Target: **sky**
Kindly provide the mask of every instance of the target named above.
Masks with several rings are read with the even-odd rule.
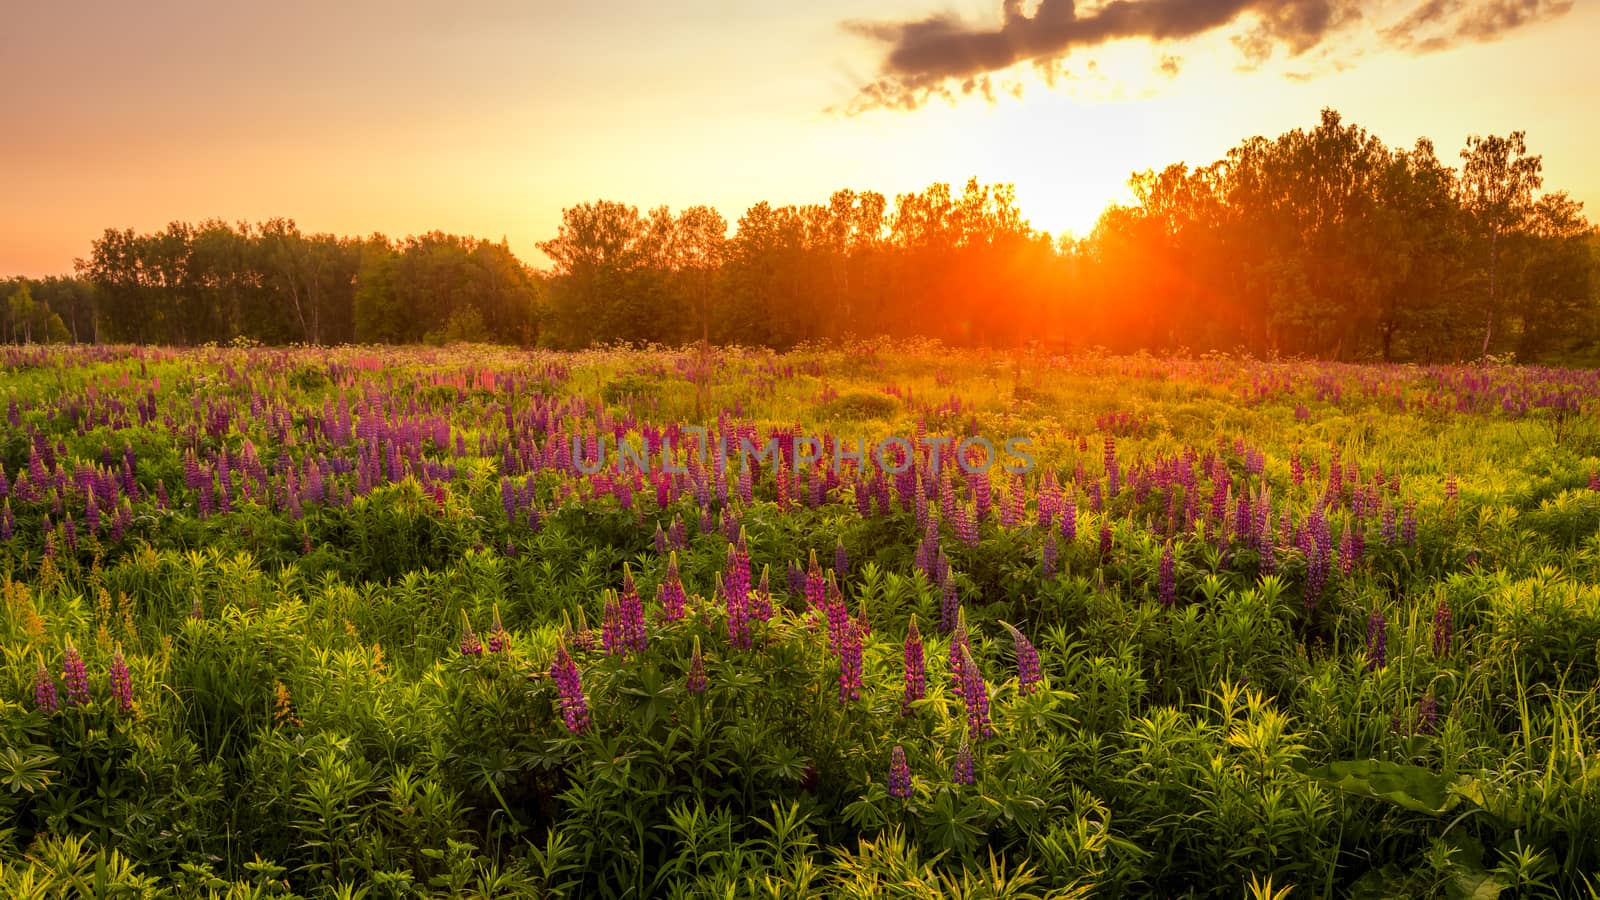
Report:
[[[1249,136],[1313,127],[1327,106],[1396,147],[1429,137],[1451,165],[1468,135],[1526,130],[1530,151],[1543,156],[1546,189],[1567,190],[1600,221],[1599,0],[887,0],[883,2],[730,0],[554,2],[246,2],[18,3],[0,16],[0,121],[0,276],[66,274],[106,228],[157,231],[171,221],[295,219],[305,232],[399,237],[436,230],[506,241],[530,264],[543,265],[536,243],[555,235],[563,207],[603,198],[650,208],[711,203],[733,224],[750,205],[823,202],[840,187],[900,194],[940,182],[1013,182],[1022,213],[1040,230],[1087,234],[1106,204],[1127,201],[1129,174],[1179,161],[1206,165]]]

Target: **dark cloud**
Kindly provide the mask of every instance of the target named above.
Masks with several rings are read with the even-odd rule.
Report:
[[[845,29],[884,47],[880,76],[864,87],[849,107],[852,112],[877,107],[914,108],[931,96],[951,96],[952,85],[963,93],[993,94],[980,88],[985,77],[1018,63],[1031,63],[1052,82],[1064,69],[1062,61],[1076,50],[1120,39],[1144,39],[1159,43],[1177,41],[1235,26],[1243,28],[1232,37],[1248,68],[1259,65],[1280,51],[1294,58],[1370,24],[1371,14],[1390,4],[1387,0],[1110,0],[1096,4],[1080,4],[1072,0],[1042,0],[1030,15],[1019,0],[1001,0],[1000,23],[988,26],[971,24],[948,12],[903,22],[846,22]],[[1469,41],[1488,41],[1525,24],[1566,13],[1574,0],[1422,0],[1392,25],[1373,28],[1390,47],[1424,53]],[[1175,75],[1176,64],[1162,63],[1161,71]]]

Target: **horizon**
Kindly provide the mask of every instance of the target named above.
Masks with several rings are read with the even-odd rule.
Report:
[[[293,219],[307,233],[404,236],[438,230],[506,242],[522,261],[541,268],[548,262],[535,244],[556,234],[564,208],[602,198],[640,207],[712,205],[733,225],[753,203],[821,203],[837,188],[881,191],[888,199],[937,183],[1013,183],[1021,213],[1037,231],[1086,236],[1107,205],[1130,201],[1129,175],[1178,162],[1205,166],[1247,137],[1315,126],[1318,110],[1331,106],[1393,148],[1430,137],[1442,162],[1455,168],[1467,136],[1527,131],[1530,152],[1543,157],[1545,185],[1583,203],[1591,222],[1600,199],[1600,169],[1590,151],[1600,131],[1585,105],[1600,68],[1584,37],[1600,29],[1594,3],[1462,4],[1444,21],[1413,21],[1431,3],[1375,2],[1334,7],[1311,0],[1261,14],[1254,3],[1202,4],[1213,18],[1158,21],[1171,5],[1142,0],[1146,20],[1115,22],[1100,7],[1071,14],[969,1],[950,14],[923,0],[894,0],[864,17],[842,1],[796,10],[761,6],[734,20],[715,2],[675,11],[623,4],[631,29],[593,11],[538,14],[490,3],[457,21],[415,9],[378,21],[364,5],[328,12],[290,4],[264,15],[171,2],[158,11],[105,8],[94,15],[30,8],[0,42],[18,70],[50,73],[17,99],[13,117],[26,137],[0,151],[0,275],[65,276],[107,228],[157,231],[172,221]]]

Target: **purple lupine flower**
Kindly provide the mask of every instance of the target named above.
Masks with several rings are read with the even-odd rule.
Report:
[[[941,591],[941,610],[940,632],[948,633],[955,628],[961,609],[960,598],[956,582],[947,560],[943,560],[941,567],[942,576],[940,585]]]
[[[1020,630],[1002,621],[1002,625],[1010,633],[1014,644],[1018,669],[1018,677],[1019,693],[1025,696],[1029,695],[1043,680],[1042,670],[1037,650]]]
[[[1436,734],[1438,714],[1437,702],[1431,690],[1420,699],[1417,711],[1417,731],[1422,734],[1431,735]]]
[[[658,521],[653,538],[653,544],[654,552],[658,555],[665,554],[668,550],[668,540],[666,534]]]
[[[1398,539],[1398,531],[1396,519],[1396,507],[1391,503],[1384,502],[1382,509],[1381,536],[1385,547],[1393,547]]]
[[[1342,576],[1349,577],[1359,563],[1360,553],[1356,532],[1352,528],[1349,520],[1347,518],[1341,537],[1339,556],[1339,567]]]
[[[888,777],[888,793],[890,797],[897,799],[908,799],[912,794],[912,777],[902,745],[896,744],[892,750],[890,767]]]
[[[109,667],[108,678],[112,695],[116,701],[118,710],[122,712],[131,712],[133,708],[133,698],[131,680],[131,674],[119,645]]]
[[[990,721],[988,688],[977,663],[973,658],[969,647],[963,645],[960,650],[962,659],[961,670],[961,693],[966,705],[968,718],[969,730],[973,740],[982,742],[993,734]]]
[[[76,647],[72,643],[68,635],[64,657],[62,681],[66,688],[66,706],[83,706],[91,700],[89,678],[85,663]]]
[[[841,540],[837,542],[834,552],[834,570],[840,579],[845,578],[849,573],[849,558],[846,549]]]
[[[1438,659],[1442,659],[1448,655],[1452,647],[1453,635],[1453,621],[1451,608],[1445,600],[1441,599],[1438,603],[1433,618],[1433,638],[1432,643],[1434,655]]]
[[[1161,604],[1170,607],[1174,605],[1177,598],[1175,568],[1175,558],[1172,544],[1169,540],[1164,546],[1159,565],[1158,594]]]
[[[860,633],[853,619],[845,616],[838,653],[840,665],[839,682],[839,697],[841,706],[860,698],[860,690],[863,685],[863,664],[862,655],[863,647]]]
[[[1415,546],[1417,541],[1417,529],[1416,504],[1415,500],[1407,500],[1404,505],[1404,513],[1402,525],[1402,541],[1408,546]]]
[[[587,731],[591,723],[587,702],[583,692],[580,671],[568,651],[563,641],[559,644],[550,669],[550,676],[556,684],[565,727],[571,734],[581,734]]]
[[[463,629],[459,644],[461,653],[466,656],[474,656],[481,655],[484,649],[478,637],[472,627],[466,611],[462,609],[461,613],[463,621]]]
[[[1076,493],[1075,489],[1064,494],[1060,514],[1059,530],[1063,541],[1069,545],[1075,541],[1077,533],[1077,514]]]
[[[493,607],[493,621],[487,643],[487,648],[490,653],[501,653],[509,648],[509,635],[502,625],[497,602]]]
[[[1113,549],[1113,534],[1112,529],[1109,523],[1103,523],[1100,530],[1100,536],[1099,551],[1102,558],[1109,557]]]
[[[1117,456],[1115,437],[1107,435],[1104,442],[1104,462],[1107,478],[1107,495],[1114,499],[1120,491],[1120,473]]]
[[[669,552],[669,562],[664,580],[657,587],[657,601],[661,606],[660,619],[665,622],[674,622],[683,618],[685,611],[686,592],[680,577],[675,549]]]
[[[46,715],[52,715],[58,711],[60,704],[56,683],[45,665],[41,656],[35,675],[34,688],[34,695],[36,707]]]
[[[975,783],[975,766],[971,751],[970,743],[966,735],[963,735],[952,768],[952,782],[957,785],[969,785]]]
[[[1369,618],[1366,642],[1366,668],[1370,671],[1384,668],[1386,664],[1387,623],[1381,609],[1375,608]]]
[[[1447,476],[1444,485],[1444,495],[1447,505],[1452,504],[1458,499],[1458,487],[1456,477],[1453,473]]]
[[[1588,487],[1590,491],[1600,492],[1600,469],[1594,469],[1589,473],[1588,482]]]
[[[704,694],[708,684],[699,636],[695,636],[690,664],[686,679],[686,687],[689,692],[696,695]]]
[[[1042,571],[1045,578],[1050,578],[1055,576],[1058,552],[1054,532],[1048,532],[1041,550],[1041,557]]]
[[[915,616],[913,616],[909,624],[908,633],[903,646],[904,674],[904,693],[902,705],[902,714],[910,714],[912,704],[924,698],[926,689],[926,675],[924,647]]]
[[[642,599],[637,590],[629,566],[625,563],[623,590],[618,599],[618,607],[622,629],[622,639],[626,642],[628,649],[638,652],[644,651],[649,643],[645,627]]]

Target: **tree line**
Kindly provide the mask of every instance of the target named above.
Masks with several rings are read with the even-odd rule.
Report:
[[[1567,193],[1543,191],[1541,158],[1528,152],[1524,134],[1469,138],[1456,167],[1441,161],[1430,141],[1393,149],[1329,109],[1315,128],[1246,140],[1210,166],[1177,165],[1132,176],[1133,203],[1107,209],[1089,236],[1056,238],[1029,226],[1009,185],[937,185],[893,198],[871,191],[838,190],[824,204],[750,207],[732,227],[710,206],[648,210],[605,199],[567,208],[555,237],[538,244],[550,266],[536,272],[500,243],[436,232],[397,240],[302,233],[293,221],[174,223],[160,233],[107,230],[70,278],[0,281],[6,341],[126,341],[186,345],[244,337],[267,343],[401,343],[473,340],[568,348],[621,341],[678,344],[699,340],[779,347],[852,336],[933,337],[955,345],[1011,346],[1037,340],[1061,348],[1233,350],[1333,358],[1435,361],[1514,352],[1519,359],[1582,359],[1600,349],[1600,236]]]

